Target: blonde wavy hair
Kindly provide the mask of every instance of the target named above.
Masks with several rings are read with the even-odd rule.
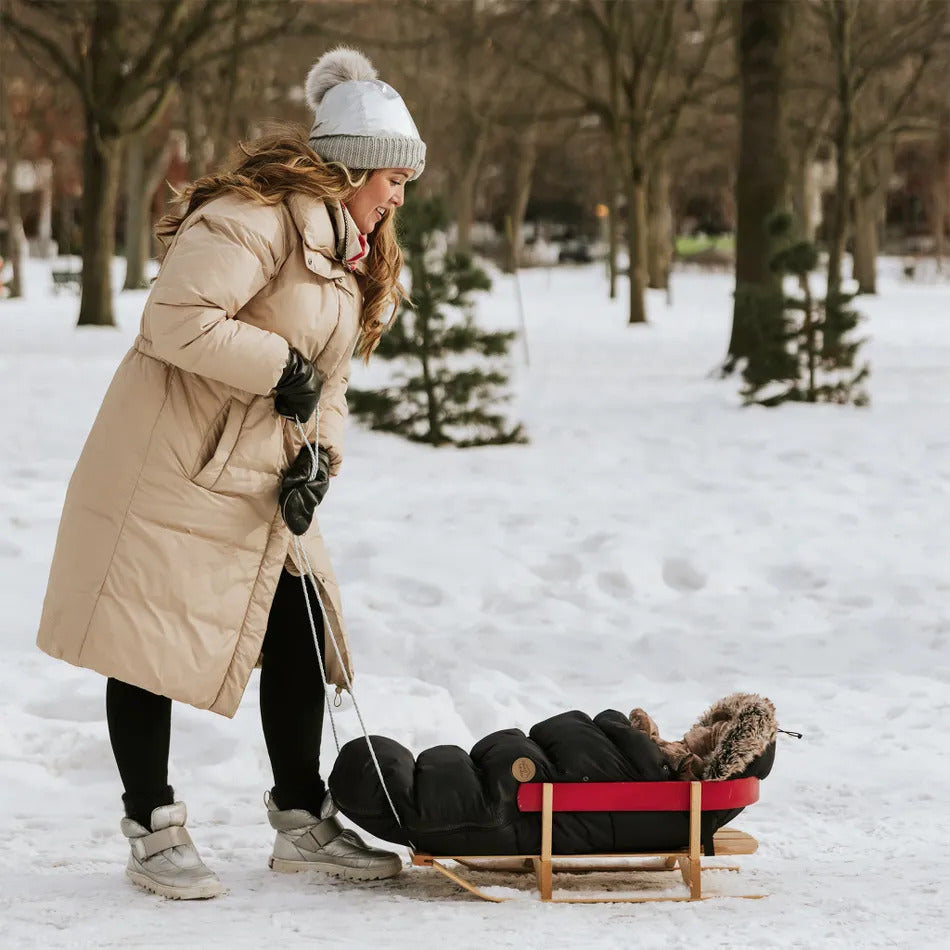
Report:
[[[266,205],[277,205],[293,193],[303,193],[317,198],[345,202],[368,181],[372,171],[350,169],[337,162],[325,162],[308,144],[306,131],[302,127],[283,125],[250,142],[240,144],[220,171],[200,178],[173,197],[177,208],[161,218],[156,227],[156,236],[166,246],[188,216],[207,201],[226,193],[238,194]],[[363,303],[360,335],[355,351],[367,362],[385,330],[392,326],[401,301],[408,297],[399,279],[404,259],[396,237],[395,212],[391,210],[373,231],[365,275],[360,275]]]

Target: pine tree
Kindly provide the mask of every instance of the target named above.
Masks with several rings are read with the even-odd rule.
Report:
[[[440,200],[432,198],[409,202],[400,213],[400,236],[410,274],[410,300],[402,303],[394,326],[382,337],[376,356],[401,363],[393,384],[377,390],[350,390],[348,396],[351,412],[366,419],[373,429],[398,433],[414,441],[462,447],[527,441],[521,425],[513,425],[496,407],[511,397],[500,391],[508,382],[508,376],[499,360],[507,355],[515,332],[486,332],[476,325],[473,312],[474,294],[491,289],[490,279],[466,252],[442,250],[447,219]]]
[[[760,326],[768,329],[769,340],[755,350],[756,356],[749,358],[743,368],[744,388],[741,393],[746,402],[774,406],[786,401],[849,403],[867,405],[869,397],[863,385],[871,371],[867,362],[855,369],[858,350],[863,341],[850,336],[863,318],[850,305],[854,295],[837,290],[830,293],[824,301],[816,300],[810,288],[809,273],[817,267],[818,253],[813,243],[791,240],[792,222],[790,215],[779,214],[769,224],[770,237],[776,249],[770,264],[777,275],[797,277],[800,296],[784,296],[784,306],[781,312],[770,312]]]

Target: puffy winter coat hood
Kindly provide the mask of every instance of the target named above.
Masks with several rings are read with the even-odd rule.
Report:
[[[516,760],[527,757],[535,766],[534,782],[668,781],[677,778],[672,762],[649,733],[633,726],[624,714],[610,709],[592,719],[581,711],[564,712],[534,726],[527,737],[519,728],[496,732],[479,741],[468,754],[458,746],[440,746],[426,750],[415,761],[409,751],[391,739],[375,736],[371,740],[402,825],[396,824],[363,739],[351,741],[342,748],[328,781],[333,799],[344,814],[373,835],[429,853],[447,855],[538,854],[540,846],[540,823],[537,814],[521,813],[516,802],[519,783],[512,770]],[[555,814],[553,828],[553,850],[559,854],[658,851],[680,848],[688,842],[688,814],[679,812],[587,812]],[[775,725],[759,720],[762,730],[753,737],[746,732],[750,719],[736,720],[736,728],[719,732],[724,744],[745,733],[751,756],[733,758],[734,770],[721,778],[766,777],[771,769],[775,747]],[[704,812],[702,831],[706,840],[741,810]]]
[[[294,425],[276,414],[271,393],[286,364],[290,344],[314,361],[325,382],[319,409],[319,433],[306,432],[328,450],[334,475],[341,465],[349,362],[358,335],[362,296],[357,277],[344,262],[362,253],[357,228],[342,207],[299,195],[273,207],[228,194],[206,202],[185,220],[172,241],[145,305],[138,337],[116,371],[70,482],[61,520],[37,642],[52,655],[174,699],[233,716],[260,653],[269,609],[292,539],[278,512],[279,478],[304,442]],[[312,564],[330,620],[349,665],[337,585],[316,522],[301,540]],[[341,686],[343,673],[333,650],[328,650],[328,678]]]

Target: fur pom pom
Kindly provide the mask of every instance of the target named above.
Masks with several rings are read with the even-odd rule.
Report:
[[[341,46],[324,53],[313,66],[308,74],[305,86],[306,100],[315,112],[329,89],[340,83],[353,80],[369,80],[377,78],[377,72],[367,57],[357,50]]]

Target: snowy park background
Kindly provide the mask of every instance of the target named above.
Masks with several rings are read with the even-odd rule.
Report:
[[[492,877],[495,892],[516,898],[500,906],[478,902],[428,870],[408,868],[397,879],[367,886],[270,873],[265,865],[272,838],[261,801],[269,776],[258,719],[256,675],[234,721],[175,706],[170,779],[189,809],[192,836],[230,893],[206,904],[167,902],[135,890],[123,875],[128,846],[119,832],[120,788],[106,733],[103,679],[40,655],[34,640],[65,485],[114,369],[133,338],[145,293],[117,297],[118,329],[75,329],[76,298],[50,295],[49,263],[29,262],[26,299],[5,302],[0,313],[0,594],[4,622],[0,636],[0,939],[4,947],[401,947],[436,942],[455,947],[910,947],[934,945],[950,920],[944,893],[950,831],[950,564],[944,548],[950,531],[950,285],[905,282],[896,261],[883,260],[879,297],[860,299],[872,370],[870,409],[791,405],[774,410],[739,407],[738,382],[709,375],[724,353],[731,321],[733,275],[674,273],[670,308],[660,293],[649,298],[650,325],[628,328],[623,301],[609,303],[599,266],[523,272],[531,364],[516,369],[516,415],[526,423],[531,445],[462,451],[430,449],[350,425],[344,473],[333,485],[319,516],[341,582],[357,669],[356,693],[369,727],[418,751],[436,743],[470,744],[494,729],[530,725],[564,709],[647,708],[667,738],[679,737],[710,703],[735,689],[763,693],[776,703],[781,727],[805,733],[800,742],[783,736],[759,802],[734,823],[760,839],[759,853],[741,860],[743,888],[768,898],[667,904],[539,905],[514,877]],[[517,327],[514,278],[499,276],[481,311],[494,324]],[[345,740],[360,734],[351,702],[337,718]],[[324,772],[334,755],[328,726]]]

